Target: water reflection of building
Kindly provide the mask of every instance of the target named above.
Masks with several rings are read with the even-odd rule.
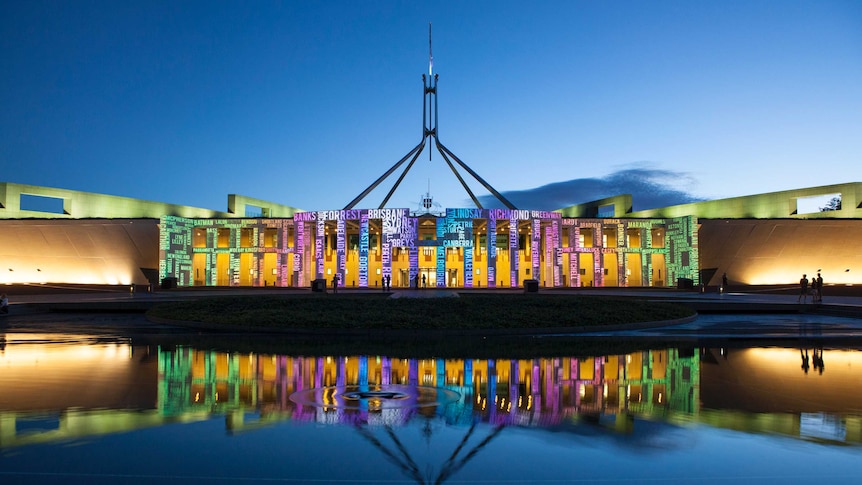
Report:
[[[160,353],[160,407],[166,415],[179,414],[196,409],[220,410],[259,409],[263,419],[272,414],[305,420],[353,422],[353,413],[333,407],[299,405],[289,400],[291,394],[305,389],[335,386],[376,386],[392,384],[437,387],[456,391],[462,396],[456,405],[438,409],[450,423],[471,422],[476,415],[494,424],[531,425],[550,425],[581,415],[630,413],[661,416],[669,412],[697,414],[699,395],[698,352],[681,352],[675,349],[637,352],[631,354],[581,358],[569,357],[525,360],[431,359],[401,359],[361,356],[335,357],[297,357],[250,354],[231,354],[181,348]],[[411,413],[401,413],[408,420]]]
[[[165,421],[157,411],[158,403],[157,396],[158,368],[155,347],[134,346],[127,342],[102,343],[87,335],[63,335],[65,342],[46,344],[46,335],[11,333],[0,336],[5,345],[0,351],[0,448],[11,446],[68,440],[90,435],[112,433],[161,425]]]
[[[862,358],[858,350],[827,350],[803,347],[788,349],[775,348],[715,349],[704,349],[701,370],[701,421],[717,426],[756,432],[776,432],[788,435],[848,442],[862,443],[862,388],[859,375]],[[806,354],[812,361],[816,351],[821,361],[817,366],[809,360],[810,369],[804,368]]]
[[[16,391],[0,393],[0,448],[66,440],[225,415],[227,429],[237,433],[283,420],[335,423],[397,424],[425,415],[457,426],[478,421],[504,426],[542,427],[585,420],[610,424],[617,431],[632,432],[632,417],[680,423],[695,421],[724,428],[846,443],[862,443],[862,395],[854,369],[862,365],[862,352],[855,350],[818,350],[821,368],[804,373],[800,349],[759,349],[655,350],[596,357],[562,357],[524,360],[502,359],[397,359],[380,356],[314,357],[216,352],[184,348],[168,349],[86,341],[86,337],[74,337],[70,343],[51,345],[36,343],[45,336],[7,335],[7,345],[0,354],[0,389]],[[298,405],[289,399],[295,391],[332,386],[388,384],[447,388],[462,396],[454,405],[362,414],[342,409]]]

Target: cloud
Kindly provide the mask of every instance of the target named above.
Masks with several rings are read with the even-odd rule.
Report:
[[[705,200],[695,196],[680,187],[690,188],[697,183],[689,173],[668,170],[654,169],[642,163],[631,167],[619,170],[601,178],[583,178],[554,183],[531,189],[501,192],[503,196],[519,208],[553,210],[617,195],[632,194],[633,202],[633,210],[637,211]],[[491,194],[478,197],[484,207],[502,207],[501,203]]]

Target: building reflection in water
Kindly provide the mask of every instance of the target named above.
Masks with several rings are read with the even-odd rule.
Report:
[[[289,399],[294,392],[320,387],[401,385],[437,387],[457,392],[461,397],[456,405],[416,411],[442,413],[449,423],[470,423],[477,417],[489,423],[512,425],[553,425],[580,415],[618,414],[663,415],[670,411],[696,415],[699,398],[698,352],[673,349],[644,351],[630,354],[582,358],[566,357],[528,360],[420,359],[398,359],[366,356],[304,357],[206,352],[184,348],[160,353],[160,404],[164,414],[171,415],[202,408],[213,410],[256,409],[264,420],[270,415],[288,416],[292,419],[322,422],[353,422],[357,419],[376,419],[368,416],[355,416],[356,412],[333,407],[296,404]],[[409,419],[409,413],[401,413],[404,419]]]
[[[704,422],[714,426],[758,432],[775,432],[807,439],[861,443],[860,416],[862,392],[852,368],[862,366],[862,351],[817,350],[823,372],[802,372],[800,349],[665,349],[595,357],[564,357],[523,360],[511,359],[400,359],[381,356],[296,357],[281,355],[218,352],[185,347],[165,349],[111,343],[51,345],[13,341],[9,334],[0,356],[0,388],[17,392],[0,394],[0,448],[211,418],[213,414],[225,416],[228,432],[242,432],[283,420],[331,423],[395,426],[423,416],[467,429],[479,421],[500,426],[545,427],[581,422],[596,423],[611,432],[632,433],[637,418],[674,423]],[[399,409],[345,409],[332,406],[299,404],[289,399],[293,393],[313,388],[355,386],[372,388],[387,385],[424,386],[456,391],[461,398],[450,405]]]

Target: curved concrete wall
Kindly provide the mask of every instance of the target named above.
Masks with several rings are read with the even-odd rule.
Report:
[[[68,283],[91,284],[149,284],[148,280],[141,268],[157,270],[159,263],[159,228],[157,219],[88,219],[67,220],[36,219],[32,220],[0,220],[0,283]]]
[[[749,285],[796,285],[803,274],[807,274],[809,279],[820,270],[825,284],[861,284],[862,278],[862,219],[814,219],[806,220],[784,219],[723,219],[701,220],[698,234],[700,266],[709,280],[703,282],[707,285],[716,286],[721,284],[721,276],[725,271],[731,284],[738,283]]]

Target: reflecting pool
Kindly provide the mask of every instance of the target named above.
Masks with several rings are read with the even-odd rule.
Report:
[[[698,483],[709,482],[768,483],[858,483],[858,466],[862,461],[862,349],[816,347],[648,348],[620,355],[557,356],[529,359],[418,359],[398,355],[336,355],[308,356],[247,352],[227,352],[189,346],[136,345],[131,339],[76,335],[11,333],[0,336],[0,481],[4,483],[564,483]]]

